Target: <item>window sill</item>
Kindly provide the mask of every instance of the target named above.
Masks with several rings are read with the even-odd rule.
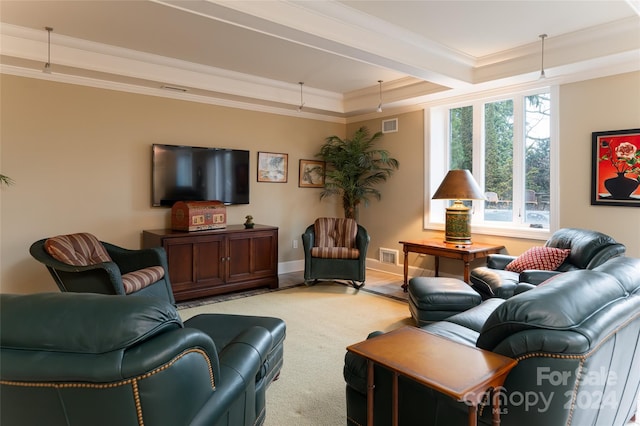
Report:
[[[514,238],[519,238],[545,241],[548,240],[553,232],[549,229],[531,228],[527,226],[518,227],[512,226],[496,226],[484,224],[471,224],[471,230],[472,234],[487,235]],[[444,232],[445,228],[444,223],[429,223],[425,225],[425,230],[438,230]]]

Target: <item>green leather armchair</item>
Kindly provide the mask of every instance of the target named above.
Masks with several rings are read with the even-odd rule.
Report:
[[[4,426],[133,426],[260,425],[265,419],[264,394],[266,387],[259,383],[265,375],[271,377],[278,372],[282,362],[274,359],[269,367],[265,362],[284,338],[284,322],[271,318],[280,330],[262,328],[264,318],[227,315],[201,315],[193,324],[183,323],[172,305],[158,298],[124,297],[85,293],[42,293],[30,295],[0,294],[0,318],[2,329],[0,336],[0,423]],[[202,325],[211,330],[223,330],[223,335],[211,336],[196,325]]]
[[[168,266],[165,249],[159,247],[137,250],[125,249],[109,243],[95,240],[97,244],[101,244],[111,260],[82,266],[68,264],[54,258],[45,249],[46,238],[31,244],[30,253],[35,259],[44,264],[61,291],[66,292],[83,292],[116,295],[126,295],[152,297],[158,297],[175,305],[175,300],[173,294],[168,272]],[[160,266],[164,271],[162,278],[139,290],[127,293],[123,281],[123,276],[128,273],[155,266]]]
[[[366,255],[370,239],[366,229],[351,219],[327,218],[318,218],[315,223],[307,227],[302,236],[305,258],[304,279],[306,284],[320,279],[333,280],[347,280],[357,289],[364,286],[366,277]],[[351,232],[348,227],[353,226],[353,233],[351,237],[344,235]],[[316,235],[316,229],[320,229],[324,236]],[[325,245],[327,240],[331,240],[330,245]]]

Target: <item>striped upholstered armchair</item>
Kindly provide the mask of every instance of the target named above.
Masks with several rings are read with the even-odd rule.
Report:
[[[66,234],[36,241],[30,248],[31,255],[46,266],[61,291],[66,292],[75,292],[158,297],[170,303],[175,304],[168,273],[166,254],[162,247],[139,250],[129,250],[98,240],[94,235],[87,233]]]
[[[320,279],[335,280],[348,280],[357,290],[365,284],[366,254],[370,238],[365,228],[357,224],[354,219],[340,218],[317,218],[313,225],[308,226],[302,237],[305,259],[305,266],[304,275],[305,283],[309,284]]]

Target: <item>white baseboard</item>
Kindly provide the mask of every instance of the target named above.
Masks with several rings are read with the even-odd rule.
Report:
[[[377,259],[367,258],[366,263],[366,268],[402,276],[404,275],[403,265],[394,265],[382,263]],[[278,274],[283,274],[295,272],[304,271],[304,259],[299,260],[283,262],[278,263]],[[422,276],[427,277],[434,277],[434,271],[430,269],[421,268],[410,266],[408,274],[409,278]],[[458,276],[444,273],[439,276],[448,277],[461,278]]]
[[[403,265],[394,265],[381,263],[378,259],[367,258],[366,263],[366,267],[369,269],[385,272],[401,276],[404,274]],[[283,262],[278,263],[278,274],[283,274],[295,272],[304,271],[304,259],[299,260]],[[409,277],[422,276],[433,276],[434,272],[433,270],[409,266]]]
[[[297,260],[293,261],[283,262],[278,263],[278,274],[284,274],[293,272],[304,271],[304,260]]]

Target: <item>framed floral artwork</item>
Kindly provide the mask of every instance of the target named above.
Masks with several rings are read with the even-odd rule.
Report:
[[[280,153],[262,152],[258,152],[258,159],[257,182],[267,182],[286,183],[288,178],[288,154]]]
[[[323,188],[325,180],[325,162],[323,161],[308,160],[300,159],[299,162],[299,187],[312,188]]]
[[[628,130],[592,132],[592,190],[591,205],[600,205],[640,207],[640,129],[626,129]]]

